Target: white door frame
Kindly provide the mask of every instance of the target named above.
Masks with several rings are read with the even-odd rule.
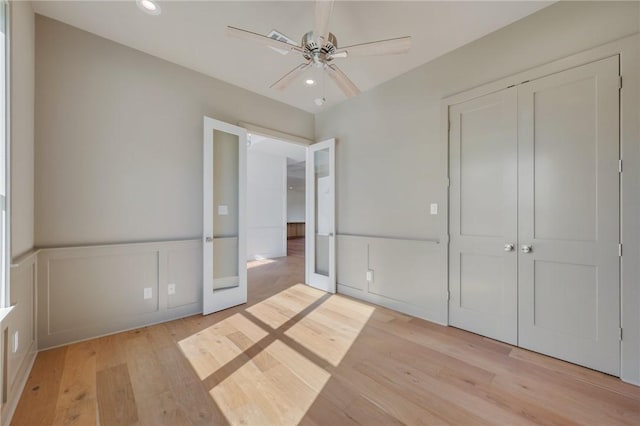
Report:
[[[246,234],[246,163],[247,131],[243,128],[204,116],[203,143],[203,234],[202,238],[203,248],[203,315],[221,310],[247,302]],[[239,145],[238,152],[238,234],[237,238],[238,256],[238,285],[236,286],[213,291],[214,281],[213,251],[214,247],[214,220],[215,210],[212,185],[214,177],[214,142],[213,135],[214,129],[238,136]]]

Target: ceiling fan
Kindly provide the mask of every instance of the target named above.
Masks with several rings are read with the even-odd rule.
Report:
[[[273,48],[285,54],[292,52],[301,53],[305,63],[300,64],[269,87],[281,90],[285,89],[312,66],[324,69],[348,98],[355,96],[360,93],[358,87],[332,62],[336,59],[357,56],[388,55],[405,53],[410,49],[412,37],[408,36],[366,43],[343,47],[339,47],[335,35],[329,32],[329,21],[333,6],[334,0],[316,0],[315,5],[314,29],[303,35],[300,46],[289,42],[279,40],[241,29],[230,26],[227,27],[227,34],[239,38],[254,41]]]

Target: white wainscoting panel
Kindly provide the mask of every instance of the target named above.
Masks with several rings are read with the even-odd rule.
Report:
[[[38,348],[42,349],[177,318],[201,312],[202,264],[201,240],[183,241],[45,249],[40,252],[38,259]],[[170,283],[176,286],[175,295],[168,295],[168,287]],[[144,288],[151,288],[151,298],[144,299]]]
[[[189,305],[196,303],[201,304],[203,276],[202,257],[202,249],[201,244],[198,240],[197,244],[192,244],[187,247],[181,246],[167,249],[168,284],[175,284],[176,288],[176,294],[168,296],[167,307],[171,309]]]
[[[6,330],[8,338],[7,357],[7,400],[2,406],[1,416],[3,425],[8,424],[13,414],[29,374],[37,353],[35,318],[35,297],[37,269],[37,252],[32,251],[13,261],[11,266],[10,277],[10,298],[11,308],[8,308],[8,314],[2,318],[0,326],[0,361],[3,366],[5,361],[2,355],[5,351],[3,337]]]
[[[339,234],[337,242],[337,268],[338,292],[440,324],[447,324],[446,248],[435,241],[388,238]],[[371,271],[372,281],[366,281],[367,271]]]
[[[336,243],[337,272],[337,281],[339,285],[349,287],[361,291],[366,291],[367,287],[366,274],[368,267],[368,239],[363,237],[348,236],[338,235]]]

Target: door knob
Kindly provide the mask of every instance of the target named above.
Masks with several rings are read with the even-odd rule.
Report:
[[[521,252],[524,253],[530,253],[532,250],[532,246],[530,245],[522,245],[521,248]]]
[[[510,252],[514,250],[514,244],[510,243],[504,245],[504,251],[506,252]]]
[[[207,243],[209,243],[213,242],[213,238],[211,236],[207,236],[205,239],[206,244]]]

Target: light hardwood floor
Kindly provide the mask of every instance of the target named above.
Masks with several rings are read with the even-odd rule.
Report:
[[[376,424],[595,424],[599,425],[640,424],[640,389],[606,375],[455,329],[444,327],[338,295],[328,295],[303,285],[304,257],[292,256],[274,261],[251,262],[249,270],[249,304],[204,317],[195,316],[39,353],[13,420],[14,425],[72,424],[77,425],[199,425],[222,424],[268,425],[285,424],[327,425]]]
[[[300,237],[287,240],[287,255],[290,256],[304,257],[305,253],[305,237]]]

